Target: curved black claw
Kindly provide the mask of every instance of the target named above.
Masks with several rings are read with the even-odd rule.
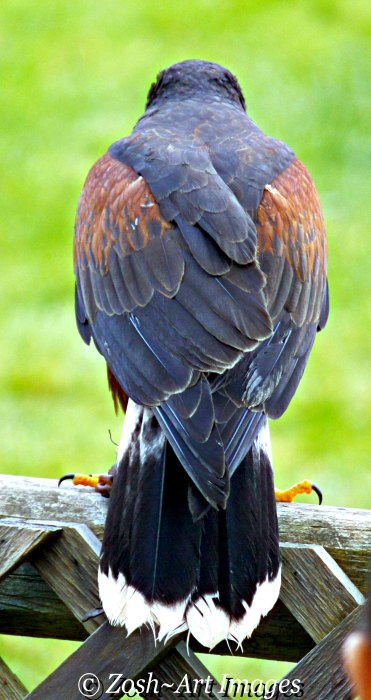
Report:
[[[319,501],[319,505],[323,504],[322,503],[323,498],[322,493],[320,489],[317,485],[312,482],[312,490],[317,494]]]
[[[58,482],[58,488],[62,482],[66,480],[72,480],[75,478],[75,474],[73,473],[67,473],[60,478]]]

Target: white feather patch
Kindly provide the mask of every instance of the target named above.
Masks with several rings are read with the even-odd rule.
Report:
[[[129,399],[124,419],[120,441],[117,451],[117,465],[120,462],[124,454],[131,444],[132,439],[132,435],[135,430],[141,415],[143,411],[143,407],[137,404],[133,400]]]
[[[236,642],[240,646],[245,638],[250,638],[253,632],[257,627],[262,617],[266,616],[276,603],[279,595],[281,583],[281,569],[279,569],[277,576],[271,581],[267,578],[262,584],[258,584],[257,589],[250,606],[247,605],[246,601],[242,601],[246,611],[245,615],[240,620],[231,622],[228,638]]]
[[[99,594],[107,617],[111,624],[115,626],[125,626],[129,634],[142,625],[148,623],[151,618],[150,606],[145,600],[144,596],[126,582],[124,575],[120,573],[117,579],[113,576],[111,569],[109,569],[107,577],[99,568],[98,577]]]
[[[120,574],[116,580],[110,568],[107,576],[99,570],[98,577],[99,591],[102,604],[108,619],[112,625],[125,627],[129,635],[144,624],[154,629],[154,624],[158,625],[157,639],[161,641],[188,629],[196,640],[210,650],[223,640],[233,640],[240,646],[245,639],[249,638],[258,625],[262,617],[266,616],[278,599],[281,582],[281,571],[279,571],[275,579],[271,581],[267,579],[258,586],[250,607],[243,601],[246,612],[239,621],[231,621],[230,617],[217,603],[217,595],[206,595],[199,598],[188,606],[189,598],[172,605],[157,602],[150,604],[139,591],[127,584],[124,575]]]
[[[273,461],[272,458],[272,454],[270,434],[268,420],[266,419],[263,424],[259,431],[256,441],[257,447],[263,451],[268,457],[271,465]]]
[[[151,612],[153,621],[159,625],[159,629],[157,638],[160,642],[165,638],[170,639],[173,635],[181,632],[187,629],[187,627],[184,616],[187,603],[189,599],[189,598],[172,605],[156,602],[152,605]]]
[[[230,625],[230,618],[228,614],[217,605],[215,603],[214,596],[209,594],[199,598],[190,605],[186,615],[186,620],[188,628],[191,633],[202,645],[211,649],[221,641],[227,638]]]
[[[174,634],[186,630],[187,626],[185,622],[184,613],[189,597],[173,605],[167,605],[159,602],[149,603],[141,593],[126,582],[125,576],[121,572],[116,580],[109,567],[108,576],[99,569],[98,576],[99,595],[105,612],[110,623],[114,626],[121,626],[126,628],[128,635],[143,625],[149,625],[153,630],[156,623],[159,627],[157,635],[158,640],[169,638]]]

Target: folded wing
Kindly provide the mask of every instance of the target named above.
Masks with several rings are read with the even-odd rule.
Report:
[[[145,179],[128,165],[107,154],[95,165],[89,175],[79,202],[75,235],[76,314],[80,332],[86,343],[91,335],[120,386],[136,403],[155,407],[158,419],[184,466],[208,502],[224,507],[229,492],[224,449],[214,413],[211,389],[206,373],[222,373],[239,362],[245,354],[271,335],[271,324],[264,293],[265,277],[255,259],[257,237],[254,223],[210,164],[205,164],[205,154],[201,152],[199,164],[192,150],[180,154],[176,163],[171,150],[167,175],[160,181],[164,197],[155,196]],[[177,208],[165,219],[157,201],[158,197],[165,206]],[[174,180],[170,199],[165,196],[170,187],[172,169]]]

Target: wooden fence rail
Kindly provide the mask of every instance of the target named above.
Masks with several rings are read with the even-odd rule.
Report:
[[[124,630],[110,627],[103,615],[85,620],[87,611],[100,606],[97,588],[98,559],[107,506],[107,501],[92,491],[68,486],[58,489],[55,480],[0,476],[0,633],[77,640],[83,644],[30,694],[0,658],[0,700],[80,700],[83,696],[78,689],[78,680],[84,672],[95,673],[101,684],[93,698],[123,697],[109,692],[109,673],[122,674],[122,678],[143,679],[150,685],[141,692],[142,697],[155,697],[159,687],[161,698],[175,698],[174,690],[187,673],[189,679],[206,679],[210,674],[195,655],[195,651],[208,652],[191,639],[188,650],[183,636],[173,638],[168,644],[154,643],[151,630],[143,629],[127,638]],[[371,511],[297,504],[278,504],[282,563],[282,588],[279,601],[251,638],[235,655],[290,661],[295,664],[286,679],[301,679],[305,700],[341,700],[352,697],[340,660],[340,647],[349,630],[356,628],[361,618],[368,573],[371,563]],[[211,652],[224,655],[231,653],[225,644],[221,644]],[[214,697],[225,697],[215,680],[212,690]],[[196,697],[211,698],[210,690],[205,687]],[[282,691],[275,698],[286,697]]]

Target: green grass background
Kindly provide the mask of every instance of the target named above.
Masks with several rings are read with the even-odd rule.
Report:
[[[104,363],[94,350],[83,345],[75,329],[73,306],[72,239],[76,202],[89,167],[114,140],[128,133],[143,109],[147,90],[159,70],[173,62],[192,57],[222,62],[238,75],[246,96],[249,113],[267,133],[289,142],[313,175],[321,197],[328,231],[331,314],[327,329],[318,338],[303,381],[286,415],[272,427],[277,485],[283,486],[305,475],[321,484],[327,504],[360,507],[371,507],[370,456],[370,253],[369,231],[371,191],[369,185],[370,63],[367,56],[371,26],[370,4],[365,0],[259,1],[209,0],[156,3],[144,0],[73,1],[3,0],[0,12],[1,88],[0,92],[1,220],[0,330],[1,336],[0,470],[6,473],[54,477],[71,470],[100,470],[114,462],[114,446],[109,442],[108,427],[117,439],[122,418],[115,418],[106,386]],[[6,637],[0,640],[2,655],[31,689],[76,646],[71,643]],[[219,675],[227,672],[239,677],[280,677],[287,666],[270,662],[208,659],[209,666]]]

